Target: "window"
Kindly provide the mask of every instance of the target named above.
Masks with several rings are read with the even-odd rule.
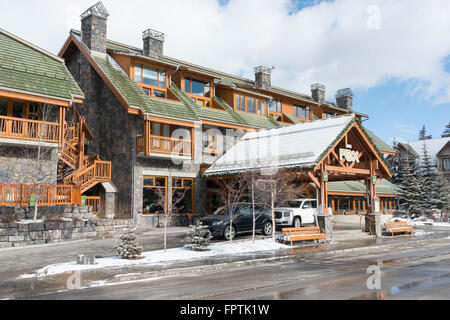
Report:
[[[181,200],[176,209],[176,212],[180,214],[193,214],[193,191],[194,179],[188,178],[182,178],[174,177],[172,186],[175,196],[177,192],[185,192],[183,199]]]
[[[236,94],[235,105],[235,109],[238,111],[261,115],[265,115],[266,102],[256,98],[242,95],[238,94]]]
[[[194,102],[201,106],[211,108],[211,98],[212,96],[211,81],[201,80],[189,77],[185,77],[184,82],[184,91],[191,96]]]
[[[327,119],[335,116],[335,114],[328,112],[324,112],[323,115],[323,119]]]
[[[143,186],[143,214],[153,214],[157,213],[161,214],[164,213],[164,208],[157,204],[159,197],[159,192],[163,192],[163,196],[167,196],[167,177],[144,177]]]
[[[309,106],[303,106],[295,104],[294,105],[294,114],[297,118],[309,120],[311,119],[311,110]]]
[[[41,111],[40,104],[38,103],[29,103],[28,113],[27,115],[29,120],[41,120]]]
[[[7,116],[8,114],[8,101],[4,100],[0,100],[0,116]]]
[[[271,99],[269,103],[269,112],[276,113],[282,113],[282,103],[280,99]]]
[[[443,171],[450,171],[450,158],[444,158],[443,161]]]
[[[166,98],[166,71],[158,68],[146,65],[136,63],[134,66],[134,81],[137,82],[148,96],[160,98]]]

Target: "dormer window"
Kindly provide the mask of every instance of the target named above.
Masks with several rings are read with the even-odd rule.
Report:
[[[212,97],[211,83],[210,81],[197,79],[190,77],[185,77],[184,82],[184,91],[190,96],[192,100],[200,106],[207,107],[211,107],[211,95]]]
[[[266,108],[267,102],[263,100],[256,98],[239,94],[235,94],[235,109],[238,111],[265,116],[266,112]]]
[[[311,120],[311,110],[309,106],[303,106],[295,104],[294,105],[294,115],[298,118],[305,120]]]
[[[147,95],[152,96],[150,97],[165,98],[166,96],[166,70],[151,66],[138,63],[135,63],[134,68],[134,81],[138,83]]]

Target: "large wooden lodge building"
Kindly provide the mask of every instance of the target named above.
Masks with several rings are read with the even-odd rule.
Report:
[[[247,79],[197,65],[164,55],[165,34],[151,29],[142,32],[143,46],[139,48],[109,40],[107,36],[108,12],[100,1],[81,15],[81,31],[71,30],[67,40],[56,57],[4,31],[0,32],[0,49],[11,51],[15,65],[8,65],[8,56],[0,55],[0,172],[10,156],[5,153],[10,145],[27,144],[33,141],[32,131],[40,125],[39,105],[46,104],[54,105],[52,124],[54,128],[46,139],[46,147],[56,150],[49,159],[55,177],[45,183],[78,186],[82,195],[103,204],[103,212],[120,217],[134,217],[140,223],[149,223],[147,218],[157,211],[154,206],[154,189],[174,187],[187,190],[183,205],[188,215],[209,213],[220,204],[220,190],[211,178],[204,175],[221,154],[229,149],[247,132],[261,133],[265,130],[301,130],[305,125],[328,126],[331,119],[344,119],[343,129],[347,130],[328,138],[338,144],[346,142],[339,148],[360,147],[361,156],[355,164],[344,163],[331,149],[325,156],[328,163],[303,173],[312,187],[325,192],[320,203],[333,209],[334,214],[367,211],[368,190],[377,186],[376,198],[380,200],[379,211],[394,210],[395,187],[386,180],[390,175],[389,168],[385,166],[384,155],[394,154],[394,150],[361,124],[370,117],[354,111],[352,90],[346,89],[338,91],[335,103],[325,100],[325,87],[320,84],[311,85],[311,94],[298,93],[271,85],[271,69],[262,66],[255,68],[255,79]],[[13,178],[0,175],[0,183],[30,184],[35,182],[20,179],[20,173]],[[22,162],[17,162],[16,171],[23,171]],[[71,173],[57,179],[66,168]],[[22,122],[19,132],[13,126]],[[329,179],[323,179],[324,171]],[[324,170],[327,165],[333,170]],[[24,88],[17,88],[19,82]]]

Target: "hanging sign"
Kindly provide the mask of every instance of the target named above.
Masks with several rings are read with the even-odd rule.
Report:
[[[372,184],[375,185],[377,184],[377,176],[372,176]]]
[[[323,182],[328,182],[328,173],[329,172],[325,171],[323,173]]]
[[[82,196],[81,199],[81,206],[86,206],[86,196]]]
[[[36,204],[36,194],[31,194],[30,197],[29,205],[31,206],[35,206]]]
[[[360,152],[358,151],[351,150],[351,145],[347,145],[347,148],[349,149],[342,149],[344,148],[339,149],[339,155],[340,161],[344,160],[344,158],[347,162],[354,163],[358,163],[360,162],[359,159]]]

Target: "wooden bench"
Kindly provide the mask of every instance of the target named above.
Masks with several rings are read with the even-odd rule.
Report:
[[[400,222],[387,222],[384,224],[385,228],[385,231],[392,234],[393,237],[394,235],[394,233],[401,233],[408,232],[412,234],[414,230],[414,228],[410,226],[407,225],[407,222],[403,221],[398,221]]]
[[[282,229],[283,235],[283,240],[286,244],[286,242],[290,242],[292,247],[293,241],[315,240],[326,239],[326,234],[321,233],[319,227],[302,227],[300,228],[286,228]]]

